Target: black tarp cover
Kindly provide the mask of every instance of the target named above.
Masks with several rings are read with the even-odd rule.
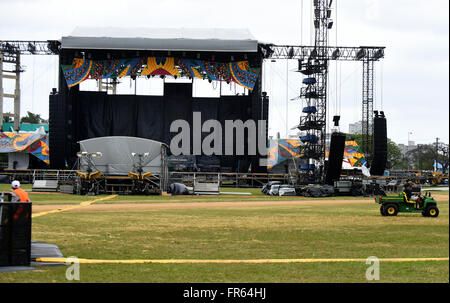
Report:
[[[245,121],[251,118],[251,96],[228,96],[220,98],[193,98],[191,85],[187,86],[177,85],[177,89],[167,89],[167,94],[163,96],[109,95],[103,92],[86,92],[80,91],[77,99],[78,119],[74,121],[78,136],[77,141],[100,137],[117,136],[122,136],[144,138],[162,142],[170,146],[170,141],[177,133],[170,133],[170,126],[173,121],[180,119],[186,120],[190,125],[192,134],[192,112],[201,112],[202,123],[211,119],[218,120],[222,126],[223,155],[225,151],[225,120],[240,120]],[[247,171],[251,161],[249,156],[206,156],[200,155],[196,157],[200,164],[219,166],[234,171],[240,166],[240,171]],[[202,133],[202,140],[209,134]],[[193,143],[191,139],[191,153]],[[247,154],[247,145],[244,150]]]

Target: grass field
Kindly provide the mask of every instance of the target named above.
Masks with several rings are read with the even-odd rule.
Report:
[[[305,201],[304,205],[291,206],[287,204],[293,197],[274,198],[262,196],[259,189],[241,189],[237,191],[252,192],[252,196],[200,197],[143,197],[121,196],[98,202],[106,204],[123,204],[124,209],[120,211],[111,210],[93,211],[89,206],[75,212],[70,211],[50,214],[33,219],[33,240],[46,242],[58,245],[65,257],[74,256],[79,258],[113,260],[156,259],[209,259],[232,260],[254,259],[353,258],[364,259],[370,256],[381,258],[449,258],[449,211],[448,192],[441,193],[439,219],[424,218],[419,214],[402,214],[394,218],[381,217],[379,208],[371,198],[332,198],[340,204],[324,204],[326,199],[329,203],[331,198],[311,199],[294,197],[296,201]],[[363,262],[343,263],[234,264],[80,264],[80,282],[290,282],[294,283],[329,282],[366,283],[365,273],[368,266]],[[380,282],[449,282],[449,261],[444,261],[422,262],[380,263]],[[28,272],[0,273],[0,282],[66,282],[66,266],[40,267],[40,271]],[[34,205],[52,205],[75,204],[104,197],[85,197],[57,194],[35,194],[30,194]],[[198,201],[199,207],[186,208],[134,210],[132,205]],[[208,202],[237,202],[225,208],[205,208]],[[256,201],[281,201],[282,205],[259,206],[251,205]]]

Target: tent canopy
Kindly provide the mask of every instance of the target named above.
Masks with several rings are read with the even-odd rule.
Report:
[[[258,46],[258,42],[247,29],[229,29],[209,28],[205,29],[195,28],[128,28],[106,27],[78,27],[68,36],[62,37],[61,45],[63,49],[100,49],[123,50],[143,50],[166,51],[199,51],[222,52],[257,52]]]

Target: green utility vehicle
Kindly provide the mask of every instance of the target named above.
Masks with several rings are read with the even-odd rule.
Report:
[[[421,196],[419,191],[417,201],[413,201],[408,199],[406,193],[402,192],[397,196],[389,196],[385,197],[379,196],[375,197],[375,202],[381,205],[380,212],[382,216],[397,216],[398,212],[405,213],[421,213],[425,217],[431,217],[435,218],[439,216],[439,211],[436,200],[431,197],[431,193],[429,192],[423,196]]]

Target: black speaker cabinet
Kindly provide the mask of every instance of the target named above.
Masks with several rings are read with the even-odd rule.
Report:
[[[387,123],[386,118],[380,117],[376,117],[374,120],[373,148],[373,158],[370,171],[371,175],[376,176],[383,176],[386,167],[387,161]]]
[[[31,250],[31,203],[0,202],[0,266],[30,266]]]
[[[339,180],[342,170],[342,164],[344,155],[346,135],[343,133],[336,133],[338,132],[332,134],[331,139],[330,147],[330,151],[327,164],[326,173],[325,183],[329,185],[333,185],[335,180]]]
[[[67,141],[66,132],[66,105],[64,96],[60,94],[54,95],[49,95],[49,138],[50,158],[50,162],[51,168],[58,169],[64,169],[65,167],[66,141]]]

